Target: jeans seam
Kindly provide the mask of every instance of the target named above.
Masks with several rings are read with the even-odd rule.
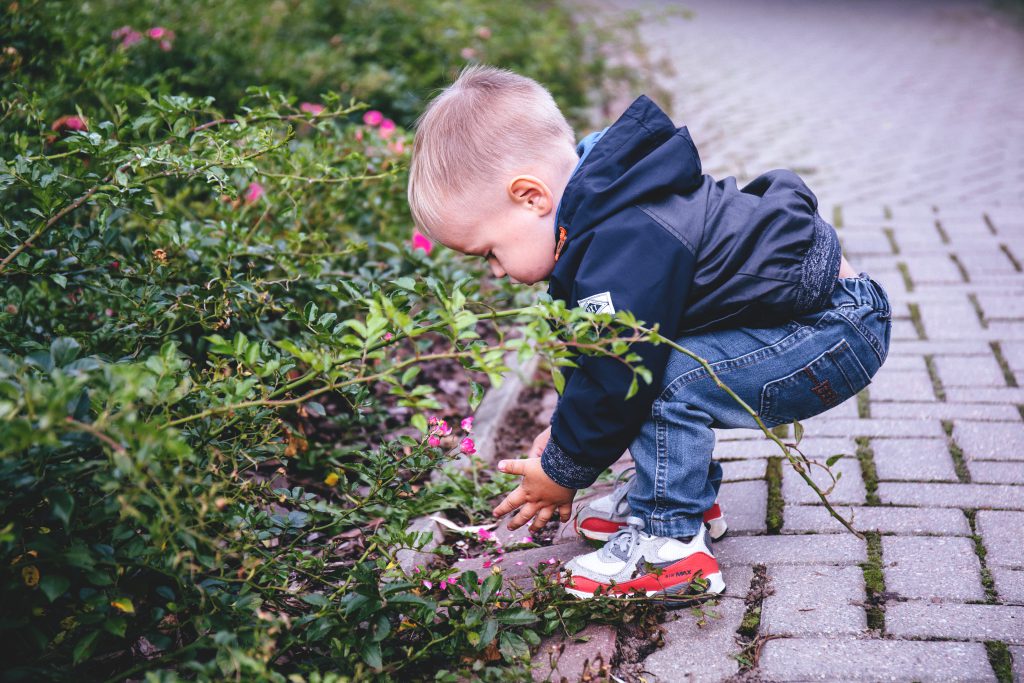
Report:
[[[652,407],[652,417],[655,421],[656,441],[656,475],[654,485],[655,492],[653,509],[651,513],[651,518],[657,518],[661,508],[661,503],[667,496],[667,478],[665,474],[665,463],[667,459],[667,444],[666,425],[663,419],[661,402],[656,400]]]
[[[836,312],[870,345],[878,358],[880,364],[884,362],[886,354],[883,351],[881,342],[860,320],[860,316],[855,317],[837,309]],[[873,313],[880,314],[873,306],[867,305],[871,309]]]

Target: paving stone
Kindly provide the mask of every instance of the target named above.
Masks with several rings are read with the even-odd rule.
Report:
[[[985,331],[981,326],[973,307],[966,299],[961,303],[936,303],[923,301],[919,303],[919,309],[922,321],[928,338],[938,340],[987,338]]]
[[[939,598],[955,600],[982,600],[986,597],[981,581],[981,568],[972,540],[964,537],[911,537],[887,536],[882,538],[882,555],[886,590],[905,598]]]
[[[900,438],[917,437],[940,437],[944,435],[941,425],[938,421],[924,420],[861,419],[857,420],[842,419],[830,420],[817,417],[803,423],[807,433],[816,436],[836,436],[843,437],[858,436]]]
[[[795,638],[772,640],[766,643],[760,659],[760,673],[768,681],[816,681],[857,682],[896,681],[909,683],[913,681],[943,683],[955,681],[974,682],[997,681],[982,643],[939,642],[838,638]]]
[[[719,617],[705,619],[703,625],[698,625],[698,617],[688,610],[674,610],[671,617],[665,623],[664,647],[650,654],[643,662],[645,672],[654,676],[659,681],[715,682],[724,680],[738,672],[738,663],[734,656],[740,652],[735,636],[743,617],[745,606],[743,599],[721,599],[716,606],[708,606],[708,610],[717,613]],[[749,567],[738,567],[726,571],[727,591],[745,597],[753,574]],[[733,584],[741,588],[733,590]]]
[[[998,567],[993,567],[989,569],[995,584],[996,591],[1001,601],[1020,604],[1024,603],[1024,570]]]
[[[967,403],[971,402],[982,403],[1009,404],[1024,404],[1024,389],[1011,387],[974,388],[958,387],[952,387],[946,390],[947,401],[954,403]]]
[[[973,420],[1013,421],[1021,418],[1015,406],[989,403],[908,402],[877,402],[872,399],[870,403],[873,414],[883,415],[889,418],[903,418],[943,420],[965,419]]]
[[[889,356],[908,355],[921,358],[925,355],[957,355],[990,356],[992,352],[988,342],[978,339],[954,340],[929,340],[905,341],[891,344]]]
[[[1024,513],[981,510],[977,514],[977,527],[982,536],[986,551],[986,564],[991,567],[1001,566],[1006,567],[1024,567]]]
[[[945,439],[874,439],[871,443],[877,475],[882,480],[937,481],[958,481],[952,458]]]
[[[714,544],[714,552],[721,566],[726,566],[762,564],[773,565],[794,565],[817,564],[850,565],[866,562],[866,547],[864,542],[851,535],[823,534],[819,535],[751,536],[729,536]]]
[[[773,566],[768,568],[768,575],[774,593],[765,599],[762,608],[760,633],[775,635],[821,635],[854,634],[862,632],[867,628],[866,613],[864,609],[865,591],[863,572],[859,566],[838,567],[817,565],[813,566]]]
[[[722,484],[719,493],[719,499],[729,527],[729,534],[765,533],[766,529],[767,499],[767,484],[764,480],[754,481],[728,482]]]
[[[1012,658],[1013,676],[1013,683],[1024,683],[1024,647],[1010,647],[1009,650]]]
[[[1024,606],[987,605],[952,603],[910,602],[891,603],[887,606],[885,619],[887,634],[898,637],[965,639],[983,641],[1002,641],[1008,644],[1024,644]]]
[[[839,478],[834,488],[828,495],[829,502],[833,504],[849,503],[856,504],[864,504],[866,494],[859,462],[853,457],[843,457],[831,466],[832,473]],[[788,503],[812,504],[816,503],[820,504],[820,499],[800,475],[785,461],[783,465],[782,491],[784,500]],[[813,481],[824,491],[833,483],[827,472],[819,466],[810,468],[809,473]],[[824,466],[825,459],[813,459]]]
[[[888,368],[884,365],[882,370],[874,377],[869,387],[869,393],[872,400],[895,401],[935,401],[936,399],[932,380],[926,369],[912,372],[902,371],[887,372]]]
[[[984,386],[1003,387],[1007,385],[1001,369],[994,356],[984,357],[969,357],[971,358],[937,356],[934,360],[940,378],[944,387],[963,386]]]
[[[552,558],[557,561],[550,571],[555,571],[563,564],[577,555],[591,552],[595,549],[578,538],[571,542],[554,545],[504,553],[500,562],[494,564],[503,574],[506,584],[511,583],[524,589],[532,588],[531,570],[541,565],[550,566],[547,561]],[[477,557],[455,562],[453,566],[461,572],[475,571],[481,577],[486,577],[494,568],[482,566],[489,559],[485,557]]]
[[[616,627],[608,625],[591,624],[570,637],[560,636],[545,638],[531,661],[531,673],[534,681],[560,680],[563,676],[567,681],[600,680],[604,665],[610,666],[612,657],[616,650]]]
[[[1024,510],[1024,487],[1007,485],[935,483],[879,482],[877,492],[882,503],[908,506],[937,507],[978,508]]]
[[[909,535],[913,534],[970,535],[970,527],[964,514],[959,509],[939,508],[912,508],[885,506],[857,507],[848,506],[837,506],[837,511],[848,519],[852,518],[853,526],[860,531],[874,531],[885,534]],[[846,529],[821,506],[794,506],[786,505],[783,514],[784,522],[782,533],[849,533]]]
[[[971,480],[976,483],[1007,483],[1024,484],[1024,462],[996,462],[971,460],[966,463],[971,476]]]
[[[752,459],[750,460],[730,460],[721,462],[724,472],[723,482],[736,481],[754,479],[762,479],[766,476],[767,462],[763,459]]]
[[[990,460],[1024,460],[1024,423],[1005,423],[958,421],[954,425],[953,436],[963,451],[966,458],[972,458]]]

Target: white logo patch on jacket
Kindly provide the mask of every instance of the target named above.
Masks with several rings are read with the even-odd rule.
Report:
[[[600,313],[615,313],[610,292],[607,291],[602,293],[597,294],[578,300],[578,305],[587,312],[595,314]]]

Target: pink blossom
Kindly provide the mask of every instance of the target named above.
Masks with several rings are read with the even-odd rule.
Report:
[[[435,433],[441,436],[447,436],[451,434],[452,430],[445,420],[439,420],[435,427],[434,432]]]
[[[306,102],[302,102],[299,107],[300,111],[311,114],[314,116],[316,116],[323,112],[325,108],[323,105],[315,103]]]
[[[172,49],[172,45],[171,41],[167,40],[161,40],[159,43],[161,50],[167,52]]]
[[[253,203],[260,199],[265,193],[264,187],[259,182],[251,182],[249,185],[244,195],[244,198],[247,203]]]
[[[470,47],[464,47],[460,52],[461,57],[466,60],[471,60],[475,58],[477,54],[477,52],[474,48]]]
[[[555,558],[553,557],[552,557],[548,559],[547,562],[550,565],[555,565],[557,562]]]
[[[516,564],[516,566],[521,566],[525,563],[522,561],[518,561],[514,564]]]
[[[413,573],[418,573],[421,571],[419,566],[415,566],[413,569]]]
[[[482,584],[484,581],[484,579],[482,578],[478,578],[478,584]]]
[[[429,590],[433,589],[433,584],[432,582],[428,580],[424,580],[421,584]]]
[[[528,536],[525,536],[522,542],[525,543],[532,543],[533,541],[532,537],[530,535],[526,535]]]
[[[390,332],[386,332],[381,338],[385,341],[391,341],[393,338],[393,334]]]
[[[391,119],[385,119],[380,123],[379,132],[380,137],[384,139],[390,138],[395,131],[396,125]]]
[[[491,30],[486,26],[480,26],[476,28],[476,35],[480,38],[486,40],[491,38],[492,34]]]
[[[439,584],[439,589],[441,590],[445,590],[448,586],[448,584],[446,580],[442,579]]]
[[[428,438],[428,445],[432,447],[439,447],[441,442],[439,437],[435,435],[430,435]]]
[[[427,237],[417,230],[414,230],[412,238],[412,246],[413,250],[421,250],[428,254],[432,251],[433,245],[431,241]]]
[[[388,144],[388,150],[396,154],[401,154],[405,152],[404,141],[400,138]]]
[[[441,419],[436,416],[430,416],[428,420],[428,424],[431,426],[434,426],[438,424],[440,420]]]
[[[479,540],[484,541],[488,541],[494,539],[494,534],[488,530],[480,528],[477,533]]]
[[[363,132],[361,128],[357,128],[355,131],[354,135],[357,140],[362,141],[364,137],[364,136]]]
[[[141,41],[143,36],[140,32],[134,30],[131,26],[126,25],[114,30],[111,34],[111,38],[115,40],[121,40],[121,47],[129,47]]]
[[[466,432],[471,432],[473,427],[474,417],[470,416],[464,418],[460,423],[461,429]]]
[[[156,40],[160,40],[168,36],[170,32],[166,29],[162,27],[152,27],[147,32],[147,36],[152,39]]]
[[[383,114],[377,110],[369,110],[364,114],[363,119],[364,124],[374,127],[380,125],[384,119]]]
[[[489,558],[483,562],[482,567],[483,568],[490,568],[492,564],[492,560]]]
[[[87,125],[84,120],[77,116],[73,115],[68,115],[57,118],[52,124],[50,129],[57,131],[63,128],[74,131],[88,130]]]
[[[460,441],[460,451],[465,454],[472,455],[476,453],[475,444],[471,438],[467,437]]]

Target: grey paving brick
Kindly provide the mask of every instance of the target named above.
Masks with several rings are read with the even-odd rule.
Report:
[[[939,603],[910,601],[887,605],[885,618],[887,634],[898,637],[963,639],[985,641],[997,640],[1012,644],[1024,644],[1024,606],[985,605],[953,603]]]
[[[972,481],[976,483],[1007,483],[1024,484],[1024,462],[1003,462],[981,461],[972,460],[967,462],[967,466],[970,472]]]
[[[771,565],[795,565],[818,564],[851,565],[866,562],[866,547],[863,541],[851,535],[825,534],[821,535],[751,536],[728,536],[714,545],[714,553],[722,566],[749,565],[760,563]]]
[[[862,568],[854,566],[838,567],[822,565],[809,566],[774,566],[767,569],[774,593],[766,598],[762,606],[760,633],[775,635],[820,635],[859,634],[867,628],[866,614],[864,609],[865,589]]]
[[[766,459],[752,459],[750,460],[731,460],[722,462],[724,473],[724,481],[737,481],[751,479],[761,479],[765,477],[767,465]]]
[[[719,500],[728,523],[730,534],[762,533],[766,532],[767,490],[767,482],[754,481],[729,482],[723,483],[719,492]]]
[[[494,564],[494,557],[476,557],[454,563],[453,567],[461,572],[474,571],[481,577],[485,577],[497,567],[503,574],[506,584],[511,583],[524,589],[530,589],[533,585],[531,570],[542,565],[556,571],[559,566],[576,556],[595,551],[593,548],[577,537],[573,541],[554,545],[504,553],[498,562]],[[489,567],[482,566],[489,558],[493,566]],[[549,559],[555,559],[555,566],[548,563]]]
[[[768,681],[827,681],[858,682],[895,681],[909,683],[913,681],[944,683],[953,681],[976,682],[997,681],[982,643],[933,642],[839,638],[793,638],[772,640],[765,644],[760,661],[760,672]]]
[[[926,370],[914,371],[889,371],[885,366],[873,379],[869,389],[871,400],[892,401],[935,401],[936,399],[932,381]]]
[[[961,355],[990,356],[992,352],[988,342],[978,339],[954,340],[930,340],[904,341],[891,344],[889,357],[904,355],[919,357],[926,355]]]
[[[1001,343],[1001,350],[1003,355],[1013,372],[1024,371],[1024,340],[1006,340]],[[1016,297],[1015,301],[1024,301],[1021,297]]]
[[[1024,567],[1024,513],[982,510],[977,513],[977,527],[982,536],[986,551],[986,563],[991,567],[999,566],[1008,567]],[[1024,494],[1024,487],[1017,487],[1022,489]]]
[[[971,388],[959,387],[952,387],[946,390],[947,401],[958,403],[985,403],[1008,404],[1024,404],[1024,389],[1012,387]]]
[[[726,598],[704,608],[707,613],[714,612],[717,616],[704,619],[702,624],[695,614],[688,610],[675,610],[664,624],[664,646],[647,657],[643,663],[645,671],[662,681],[720,681],[738,673],[738,663],[734,656],[741,650],[734,637],[744,614],[745,606],[743,600]],[[727,590],[743,597],[749,587],[752,573],[748,566],[726,570]]]
[[[1018,604],[1024,604],[1024,569],[1014,569],[999,567],[991,567],[990,572],[994,581],[996,591],[1000,600],[1004,602],[1010,602]]]
[[[975,357],[950,357],[938,356],[933,359],[944,387],[964,386],[975,387],[979,386],[1006,387],[1006,382],[1001,369],[993,355],[988,357],[981,356]]]
[[[1013,671],[1013,683],[1024,683],[1024,647],[1010,647],[1009,650],[1011,654]]]
[[[879,482],[877,491],[882,503],[908,506],[931,507],[986,508],[997,509],[1024,510],[1024,487],[1007,485],[934,483]]]
[[[971,539],[960,537],[908,537],[888,536],[882,538],[882,553],[886,590],[905,598],[939,598],[955,600],[983,600],[985,595],[981,580],[981,567]]]
[[[945,439],[874,439],[871,443],[877,475],[882,480],[937,481],[958,481],[952,458]]]
[[[880,533],[907,535],[913,534],[970,535],[970,526],[961,510],[946,508],[910,508],[886,506],[859,507],[843,505],[836,508],[839,513],[852,521],[855,528],[862,531],[876,531]],[[782,533],[849,533],[846,529],[821,506],[787,506],[783,510],[784,523]]]
[[[942,304],[923,301],[919,303],[920,314],[925,328],[928,339],[943,340],[956,340],[986,338],[985,332],[981,326],[974,308],[965,298],[962,303],[955,304],[951,303]]]
[[[565,679],[570,681],[589,680],[600,680],[599,674],[604,664],[610,665],[616,644],[616,627],[608,625],[590,624],[572,637],[556,636],[545,638],[531,661],[531,673],[534,681],[545,681]]]
[[[914,402],[877,402],[871,399],[872,412],[890,418],[903,418],[945,420],[961,419],[978,420],[1012,421],[1020,418],[1016,406],[990,403],[978,403]]]
[[[851,456],[842,458],[831,466],[832,473],[839,478],[833,489],[828,495],[829,502],[833,504],[847,503],[864,504],[866,495],[859,462]],[[783,462],[783,470],[782,492],[784,500],[789,504],[798,503],[807,504],[820,503],[820,499],[800,475],[788,463]],[[827,472],[821,467],[816,466],[809,469],[809,473],[813,481],[824,491],[833,484]],[[813,459],[824,467],[826,461],[822,459]]]
[[[805,422],[806,433],[817,437],[824,436],[841,437],[859,436],[896,438],[919,437],[940,437],[944,435],[940,422],[932,420],[911,420],[905,419],[897,420],[878,418],[854,420],[846,419],[827,419],[817,417]]]
[[[956,421],[953,436],[963,450],[965,457],[990,460],[1024,460],[1024,423],[1004,423]]]
[[[782,456],[782,450],[774,443],[761,434],[759,438],[736,440],[725,440],[720,437],[715,449],[715,457],[728,459],[745,458],[764,458]],[[826,437],[816,434],[806,434],[799,446],[800,450],[809,457],[822,457],[826,458],[837,453],[852,454],[856,452],[856,444],[852,438]],[[792,438],[783,438],[784,442],[790,443]]]

